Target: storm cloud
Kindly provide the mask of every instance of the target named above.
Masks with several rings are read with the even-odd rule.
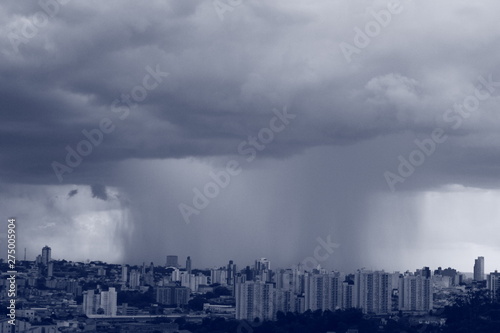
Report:
[[[106,201],[108,198],[107,192],[105,186],[101,184],[92,184],[91,187],[92,196],[93,198],[97,198]]]
[[[500,73],[498,67],[500,32],[495,28],[500,4],[494,1],[400,1],[397,13],[387,18],[388,1],[279,1],[267,2],[247,1],[221,14],[210,1],[180,1],[151,1],[146,4],[130,1],[49,2],[52,6],[5,0],[0,7],[2,26],[0,45],[0,180],[4,187],[0,194],[0,206],[7,216],[23,215],[30,225],[38,225],[37,217],[21,211],[25,204],[46,202],[45,216],[67,216],[66,223],[78,223],[61,204],[53,205],[29,191],[42,195],[47,191],[88,206],[89,217],[97,208],[79,193],[90,187],[89,195],[113,213],[96,213],[116,235],[112,237],[121,255],[112,260],[146,261],[152,259],[162,264],[167,253],[195,257],[197,262],[208,266],[226,263],[234,246],[238,264],[249,264],[253,258],[267,257],[283,266],[293,264],[312,254],[317,236],[329,234],[341,245],[325,266],[347,270],[370,265],[391,269],[411,269],[425,265],[455,265],[464,271],[481,252],[497,256],[500,250],[488,237],[466,241],[455,235],[443,235],[447,249],[436,248],[428,241],[433,233],[429,220],[468,233],[475,221],[453,220],[476,210],[489,211],[489,207],[470,198],[476,191],[496,199],[500,176],[499,129]],[[186,224],[179,210],[179,203],[193,206],[193,196],[233,159],[243,170]],[[262,149],[255,148],[256,158],[250,162],[238,147],[268,128],[276,110],[285,110],[296,117]],[[348,59],[340,46],[348,44],[357,50]],[[429,145],[437,128],[446,139]],[[432,192],[442,204],[439,209],[426,199]],[[500,216],[492,214],[479,217],[491,222]],[[463,260],[450,256],[459,247]],[[59,226],[63,219],[50,226],[57,235]],[[214,246],[223,234],[228,242]],[[6,205],[15,199],[17,212]],[[427,143],[428,153],[415,142]],[[392,174],[393,186],[387,180],[387,172]],[[379,32],[368,30],[378,24]]]

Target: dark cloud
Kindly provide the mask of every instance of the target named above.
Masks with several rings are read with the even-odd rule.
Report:
[[[423,12],[427,5],[409,6],[348,66],[338,46],[341,41],[353,43],[352,26],[363,26],[371,17],[342,21],[340,12],[353,16],[363,8],[343,4],[309,7],[306,12],[299,6],[245,4],[237,8],[221,23],[212,5],[189,1],[182,4],[157,3],[147,7],[132,3],[118,6],[90,1],[86,3],[67,3],[35,36],[19,46],[19,53],[15,53],[7,38],[3,40],[4,58],[0,67],[3,127],[0,136],[3,154],[0,160],[1,174],[11,182],[44,183],[60,183],[53,170],[53,161],[66,165],[67,147],[76,150],[79,143],[86,138],[82,133],[99,127],[101,119],[110,118],[115,127],[71,173],[64,173],[63,182],[89,183],[100,182],[116,162],[131,158],[152,159],[231,155],[239,142],[267,125],[272,109],[286,106],[298,117],[292,128],[281,135],[262,155],[275,156],[290,156],[310,147],[348,144],[403,131],[426,133],[438,125],[439,114],[463,97],[477,82],[477,76],[497,72],[490,59],[499,52],[490,44],[477,44],[477,38],[487,41],[493,38],[483,34],[472,34],[487,28],[491,15],[487,7],[477,5],[473,14],[484,16],[469,28],[470,34],[457,34],[455,29],[435,30],[431,18],[425,28],[415,28],[409,23]],[[113,102],[143,83],[147,66],[169,73],[125,119],[111,110]],[[41,7],[8,2],[2,6],[12,32],[18,32],[23,23],[18,17],[30,18]],[[327,25],[317,18],[329,12],[335,12],[339,20]],[[463,129],[465,134],[483,130],[468,123]],[[463,45],[469,45],[471,52],[449,52]],[[447,22],[451,26],[462,26],[458,15]],[[485,125],[491,118],[486,112],[489,107],[479,116]],[[414,52],[401,47],[411,39]],[[439,87],[440,77],[450,77],[449,81]],[[446,39],[447,45],[434,44]],[[15,160],[24,160],[24,164],[16,165]],[[474,54],[475,62],[466,60]],[[235,24],[244,18],[246,24]],[[382,55],[391,55],[390,61]]]
[[[413,175],[398,185],[398,191],[409,194],[452,184],[483,188],[498,188],[499,171],[497,158],[500,147],[498,138],[500,87],[455,129],[442,116],[455,104],[462,104],[480,82],[479,75],[500,82],[498,35],[495,29],[499,4],[492,0],[475,4],[447,0],[438,5],[425,2],[402,1],[403,10],[347,63],[338,44],[343,42],[354,44],[355,30],[373,19],[366,7],[380,10],[388,5],[383,1],[303,3],[298,1],[246,2],[225,13],[222,22],[210,1],[158,1],[143,5],[137,1],[103,1],[68,2],[15,51],[11,36],[22,33],[22,28],[43,8],[31,2],[5,1],[0,5],[0,18],[4,24],[0,46],[0,176],[2,183],[46,186],[77,185],[91,186],[92,197],[107,201],[111,186],[130,198],[131,217],[158,227],[140,231],[147,237],[162,237],[162,223],[180,223],[176,204],[189,200],[194,186],[203,186],[210,168],[217,169],[231,157],[246,162],[238,152],[238,145],[268,126],[274,110],[286,108],[297,117],[258,154],[259,163],[244,166],[251,176],[242,177],[249,184],[259,184],[272,194],[273,177],[278,177],[275,187],[287,187],[287,181],[302,184],[279,196],[283,199],[262,215],[253,215],[233,199],[246,200],[246,190],[234,191],[229,209],[215,209],[199,217],[207,225],[231,217],[246,225],[256,218],[264,220],[262,228],[277,236],[296,216],[317,221],[309,232],[308,241],[323,233],[333,215],[338,231],[351,244],[361,243],[358,231],[369,222],[362,205],[390,190],[383,177],[385,171],[397,172],[399,155],[406,157],[415,149],[414,139],[427,139],[435,128],[443,128],[449,137]],[[255,193],[249,196],[248,205],[257,210],[266,205]],[[289,207],[287,199],[298,207],[293,216],[279,213]],[[279,176],[259,170],[260,163],[270,170],[280,169]],[[128,109],[125,100],[137,95],[140,100]],[[301,159],[314,156],[314,166]],[[310,244],[297,251],[305,255]],[[192,160],[202,166],[187,167]],[[245,211],[247,217],[238,216],[237,211]],[[176,163],[191,171],[188,175]],[[312,169],[317,175],[305,177]],[[188,237],[190,231],[177,231]],[[151,162],[154,172],[146,171]],[[297,225],[297,235],[304,231]],[[333,153],[340,161],[330,159]]]
[[[96,198],[100,199],[104,201],[108,200],[108,196],[106,188],[106,186],[101,184],[94,184],[92,185],[91,186],[92,198]]]
[[[72,190],[68,193],[68,198],[70,198],[74,196],[78,193],[78,190],[76,189]]]

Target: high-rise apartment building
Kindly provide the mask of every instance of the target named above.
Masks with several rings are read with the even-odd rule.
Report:
[[[354,285],[352,282],[344,281],[342,284],[342,308],[345,309],[355,308],[354,291]]]
[[[342,285],[344,278],[340,273],[320,274],[314,274],[306,273],[304,277],[305,299],[305,304],[306,310],[331,310],[333,311],[342,307]]]
[[[117,293],[115,289],[116,288],[110,287],[108,291],[101,291],[100,308],[104,309],[104,315],[112,316],[116,316],[117,308]]]
[[[53,268],[54,264],[53,262],[49,262],[47,266],[47,277],[52,277],[53,275]]]
[[[481,256],[476,259],[475,258],[474,271],[474,280],[477,281],[483,281],[485,280],[484,271],[484,257]]]
[[[280,311],[284,313],[292,312],[292,313],[296,311],[296,307],[295,305],[297,300],[297,296],[294,292],[290,290],[276,289],[275,292],[274,310],[276,312]]]
[[[179,307],[187,304],[189,299],[190,292],[190,288],[175,286],[168,286],[158,287],[156,290],[156,302],[167,305],[175,305]]]
[[[42,253],[41,262],[44,266],[48,266],[48,264],[51,260],[51,248],[47,246],[45,246],[44,248],[43,246]]]
[[[122,265],[121,278],[121,283],[125,285],[128,281],[128,266],[126,265]]]
[[[256,272],[259,272],[265,270],[269,270],[271,269],[269,260],[265,258],[261,258],[255,261],[255,266],[254,268]]]
[[[197,273],[199,275],[189,274],[186,272],[182,272],[180,275],[181,286],[190,288],[193,292],[198,292],[198,289],[200,285],[208,285],[208,277],[201,273]]]
[[[117,308],[117,294],[115,288],[110,287],[108,291],[98,290],[98,294],[93,290],[88,290],[83,293],[83,310],[86,315],[93,315],[98,314],[108,316],[116,316]]]
[[[426,278],[431,278],[431,271],[429,267],[423,267],[423,268],[420,273],[420,275],[424,276]]]
[[[492,298],[498,301],[500,300],[500,272],[496,271],[489,274],[487,280],[487,287],[488,289],[491,293]]]
[[[216,283],[221,284],[229,284],[230,279],[228,278],[227,271],[225,268],[221,268],[219,269],[211,269],[210,283],[212,284]]]
[[[129,287],[134,289],[139,287],[141,284],[141,274],[138,270],[132,269],[129,275]]]
[[[227,266],[226,274],[227,282],[226,280],[227,285],[233,285],[234,283],[234,279],[236,275],[237,271],[236,265],[233,262],[233,260],[230,260]]]
[[[280,270],[276,272],[275,277],[276,288],[278,289],[287,290],[293,290],[293,274],[292,270],[287,269],[289,270]]]
[[[424,275],[405,275],[399,277],[398,297],[398,309],[404,312],[419,312],[426,313],[433,309],[433,297],[432,280]]]
[[[172,282],[181,281],[181,273],[179,269],[175,268],[171,273],[171,280]]]
[[[275,319],[276,312],[275,303],[275,290],[273,284],[260,281],[249,281],[243,282],[237,281],[235,284],[236,312],[236,319],[240,319],[253,320],[258,317],[261,320],[271,320]]]
[[[392,282],[392,274],[381,271],[358,271],[355,275],[354,302],[356,307],[361,308],[364,313],[371,314],[386,314],[392,312],[392,291],[393,287]]]
[[[192,264],[190,256],[188,256],[186,260],[186,270],[188,274],[191,274],[192,270]]]
[[[83,313],[86,315],[93,314],[97,312],[96,305],[100,303],[100,296],[99,294],[95,294],[94,290],[88,290],[83,292]]]

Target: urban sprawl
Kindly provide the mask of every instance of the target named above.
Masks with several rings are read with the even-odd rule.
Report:
[[[472,290],[488,290],[494,298],[500,289],[500,275],[497,271],[484,275],[484,257],[475,260],[473,277],[451,268],[431,270],[428,266],[413,272],[396,272],[374,271],[362,269],[350,274],[325,270],[319,266],[313,269],[298,265],[288,269],[273,269],[269,260],[264,258],[257,259],[253,266],[238,267],[233,261],[222,267],[207,269],[193,269],[190,256],[186,258],[185,265],[180,267],[178,256],[168,255],[164,265],[144,264],[135,266],[110,264],[98,261],[76,262],[51,259],[51,247],[45,246],[35,261],[20,260],[16,264],[16,299],[15,320],[16,332],[91,332],[95,331],[138,332],[178,332],[180,324],[187,322],[200,323],[207,318],[220,318],[252,322],[277,320],[279,313],[303,313],[307,311],[327,310],[360,309],[364,316],[379,318],[382,326],[394,317],[409,316],[421,324],[444,325],[446,318],[440,315],[445,307],[458,297]],[[7,309],[9,286],[8,275],[4,273],[0,283],[0,298]],[[1,320],[0,333],[11,332],[12,324],[8,316]],[[2,261],[1,266],[8,265]]]

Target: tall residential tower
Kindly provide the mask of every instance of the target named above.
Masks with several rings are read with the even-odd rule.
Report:
[[[476,259],[475,258],[474,271],[474,280],[477,281],[483,281],[485,280],[484,269],[484,257],[481,256]]]

